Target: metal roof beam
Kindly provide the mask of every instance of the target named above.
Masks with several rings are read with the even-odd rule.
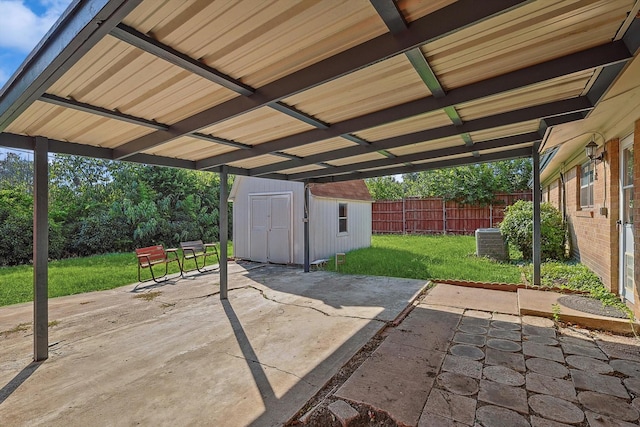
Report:
[[[334,124],[328,129],[312,130],[260,144],[248,151],[227,153],[200,160],[198,164],[198,169],[205,169],[219,165],[252,157],[341,136],[394,121],[434,111],[458,104],[527,86],[561,76],[608,64],[613,64],[629,60],[633,56],[622,42],[614,42],[589,49],[564,57],[552,60],[452,90],[443,98],[427,97]]]
[[[299,110],[280,101],[269,104],[269,108],[270,107],[282,113],[299,120],[305,123],[320,129],[325,129],[329,127],[329,124]]]
[[[450,125],[389,138],[373,142],[370,146],[378,150],[387,150],[417,143],[508,125],[552,116],[565,115],[569,113],[591,109],[592,105],[586,97],[578,97],[568,100],[558,101],[499,114],[469,121],[460,126]],[[354,146],[308,156],[301,160],[292,160],[285,162],[281,162],[259,168],[252,169],[252,174],[261,174],[303,166],[314,163],[330,161],[336,159],[346,158],[368,153],[369,150],[359,146]]]
[[[249,86],[207,65],[152,38],[124,24],[119,24],[109,32],[111,35],[127,43],[155,56],[218,84],[237,93],[247,96],[252,94],[256,91]]]
[[[464,146],[457,146],[421,152],[407,155],[399,156],[393,159],[382,159],[357,163],[352,165],[338,166],[329,171],[317,170],[288,175],[288,179],[293,180],[301,180],[315,178],[332,174],[348,173],[354,170],[363,170],[396,165],[412,162],[416,162],[455,155],[468,154],[477,151],[501,148],[527,143],[532,143],[541,139],[537,132],[533,132],[523,134],[490,140],[479,142],[472,148]],[[254,170],[250,170],[250,175],[254,175]]]
[[[519,5],[526,4],[526,0],[495,0],[485,4],[479,9],[475,0],[461,0],[426,16],[412,22],[409,29],[399,34],[387,33],[330,57],[261,87],[252,96],[235,98],[205,110],[175,123],[169,131],[159,131],[134,139],[115,150],[115,158],[122,159],[137,153],[167,142],[180,136],[215,124],[267,105],[271,103],[338,78],[419,46],[429,41],[497,14],[503,13]]]
[[[332,176],[308,180],[311,182],[323,183],[332,182],[340,182],[358,179],[363,179],[381,176],[393,175],[414,172],[436,169],[440,169],[465,165],[482,163],[519,158],[531,157],[532,150],[531,147],[525,147],[512,150],[486,154],[476,157],[472,156],[454,159],[438,161],[422,164],[413,164],[410,166],[398,166],[386,169],[381,169],[372,171],[358,172]]]
[[[169,126],[155,121],[142,118],[123,113],[116,110],[112,110],[77,101],[72,99],[63,98],[52,94],[44,93],[39,99],[40,101],[80,111],[126,122],[133,124],[151,128],[158,130],[165,130],[169,129]]]
[[[75,2],[73,8],[68,9],[23,63],[17,72],[0,91],[0,132],[4,130],[54,83],[139,4],[142,0],[89,0],[80,2]]]
[[[113,149],[63,141],[49,139],[49,152],[52,153],[74,155],[93,158],[112,160],[113,156]],[[192,161],[140,153],[130,157],[125,161],[130,162],[150,165],[155,166],[170,167],[195,170],[196,162]],[[0,134],[0,147],[28,150],[34,150],[34,138],[32,137],[4,132]],[[228,167],[229,174],[249,176],[249,170],[235,167]],[[285,175],[279,174],[271,174],[265,177],[276,179],[287,179]],[[208,172],[220,172],[220,167],[209,170]]]

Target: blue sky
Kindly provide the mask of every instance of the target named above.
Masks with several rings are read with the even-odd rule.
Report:
[[[0,89],[11,76],[71,2],[71,0],[0,0]]]

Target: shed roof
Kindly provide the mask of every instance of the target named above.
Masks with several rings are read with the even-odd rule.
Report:
[[[0,93],[0,146],[32,148],[34,136],[48,137],[50,151],[211,171],[226,169],[234,174],[304,181],[342,181],[530,155],[540,145],[552,146],[585,131],[578,124],[596,108],[613,83],[637,55],[639,40],[638,3],[631,0],[492,0],[479,7],[476,0],[411,1],[407,0],[198,1],[194,0],[91,0],[74,2]],[[630,77],[632,91],[621,90],[600,116],[603,122],[615,116],[617,108],[632,100],[640,80]],[[571,124],[569,134],[555,138],[551,131],[565,124]]]
[[[309,185],[309,189],[312,195],[320,197],[334,198],[352,200],[372,201],[372,199],[364,180],[354,180],[348,181],[321,184],[319,183],[313,183]]]

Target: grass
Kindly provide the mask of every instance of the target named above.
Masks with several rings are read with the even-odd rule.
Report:
[[[455,279],[473,281],[511,283],[521,283],[521,271],[518,265],[509,262],[501,263],[485,258],[475,257],[475,236],[449,236],[435,235],[431,236],[405,235],[373,235],[371,247],[348,252],[346,263],[339,266],[339,271],[348,274],[361,274],[429,280],[438,279]],[[334,270],[333,259],[328,268]]]
[[[134,253],[117,253],[68,259],[50,262],[48,271],[49,283],[48,296],[51,298],[61,296],[116,288],[137,282],[137,262]],[[10,267],[0,267],[0,306],[33,301],[33,269],[31,265]],[[169,264],[169,274],[180,272],[176,262]],[[185,269],[189,270],[195,268],[194,260],[188,260],[185,264]],[[142,270],[142,279],[152,278],[147,268]],[[160,264],[154,268],[154,272],[163,272],[164,267]],[[232,254],[232,243],[229,241],[228,253]],[[215,263],[215,259],[208,258],[207,265]]]

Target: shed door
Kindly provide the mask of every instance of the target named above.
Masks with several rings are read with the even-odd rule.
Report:
[[[250,251],[251,259],[255,261],[279,263],[291,263],[291,229],[292,207],[290,194],[281,194],[277,195],[250,195]]]

